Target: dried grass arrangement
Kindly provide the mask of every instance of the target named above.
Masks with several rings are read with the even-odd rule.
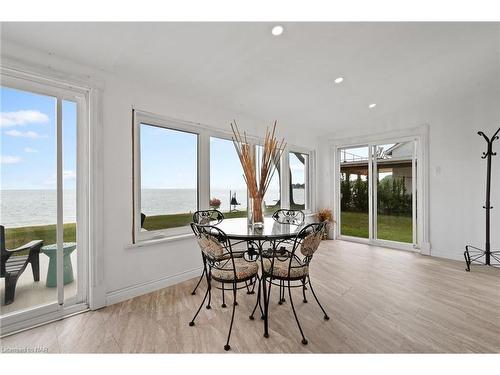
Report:
[[[334,219],[332,210],[328,208],[323,208],[318,211],[317,216],[318,221],[321,222],[326,221],[327,223],[325,232],[323,234],[323,239],[327,239],[328,237],[328,233],[332,224],[336,224]]]
[[[271,131],[267,127],[266,131],[260,163],[260,171],[257,171],[257,160],[255,148],[248,142],[246,133],[245,131],[242,136],[235,121],[233,121],[231,127],[233,134],[232,140],[243,169],[243,176],[247,185],[251,201],[252,207],[249,207],[249,213],[252,209],[252,221],[255,223],[263,223],[263,210],[262,206],[263,198],[268,188],[286,146],[284,138],[279,143],[276,138],[275,133],[277,121],[275,121]]]
[[[324,208],[320,210],[319,210],[317,214],[318,220],[319,221],[321,222],[326,221],[329,223],[334,223],[335,221],[333,217],[332,209]]]

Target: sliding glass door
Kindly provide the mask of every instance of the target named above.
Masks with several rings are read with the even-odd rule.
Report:
[[[361,147],[345,148],[340,150],[340,207],[341,211],[340,232],[343,235],[364,238],[369,238],[369,157],[369,146],[363,146]]]
[[[363,146],[342,147],[338,149],[339,171],[339,205],[340,209],[339,222],[339,235],[364,239],[372,241],[389,241],[403,244],[416,245],[417,240],[416,231],[416,187],[417,153],[418,141],[413,139],[370,144]]]
[[[374,238],[406,243],[414,243],[413,222],[413,189],[414,142],[410,141],[397,143],[373,146],[373,166],[375,183],[374,187],[374,213],[376,217],[374,228]]]
[[[79,174],[82,168],[81,163],[80,135],[85,124],[86,98],[83,93],[60,89],[36,82],[3,75],[0,88],[1,106],[0,132],[1,148],[0,190],[1,198],[0,224],[4,228],[1,243],[0,323],[3,332],[23,328],[22,322],[44,322],[42,317],[64,312],[68,307],[86,303],[87,258],[85,237],[86,226],[81,219],[85,216],[85,185]]]

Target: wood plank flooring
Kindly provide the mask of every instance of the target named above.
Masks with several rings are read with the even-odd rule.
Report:
[[[307,346],[302,345],[287,295],[285,304],[279,306],[277,288],[271,299],[270,312],[270,338],[264,339],[261,319],[249,320],[248,316],[255,301],[256,295],[239,294],[231,345],[233,353],[429,353],[500,352],[500,270],[476,266],[471,273],[465,273],[463,262],[421,256],[412,253],[341,241],[324,241],[311,265],[311,275],[317,294],[332,319],[324,322],[322,314],[309,291],[307,304],[302,303],[301,292],[297,289],[293,293],[299,317],[309,342]],[[211,310],[202,309],[194,327],[189,327],[188,323],[202,299],[205,286],[193,297],[189,293],[197,280],[192,280],[95,311],[82,314],[2,339],[0,345],[4,347],[47,346],[50,352],[76,353],[81,352],[116,352],[205,353],[222,352],[231,316],[231,308],[222,309],[220,293],[214,293]],[[228,307],[232,299],[227,292]]]

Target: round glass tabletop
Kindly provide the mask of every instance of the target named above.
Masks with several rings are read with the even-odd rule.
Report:
[[[255,228],[248,225],[247,218],[237,218],[233,219],[225,219],[220,223],[215,226],[225,232],[229,239],[270,239],[275,238],[284,239],[296,236],[304,226],[313,222],[306,219],[302,225],[288,224],[281,224],[277,222],[272,218],[265,218],[263,228]]]

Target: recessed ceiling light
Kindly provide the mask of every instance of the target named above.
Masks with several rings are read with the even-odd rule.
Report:
[[[376,107],[377,104],[376,103],[372,103],[371,105],[370,103],[368,107],[371,109],[375,107]]]
[[[337,78],[333,81],[337,84],[341,84],[339,83],[343,82],[344,78],[343,77],[339,77]]]
[[[279,25],[272,27],[272,33],[274,36],[278,36],[282,34],[284,30],[284,27],[280,25]]]

